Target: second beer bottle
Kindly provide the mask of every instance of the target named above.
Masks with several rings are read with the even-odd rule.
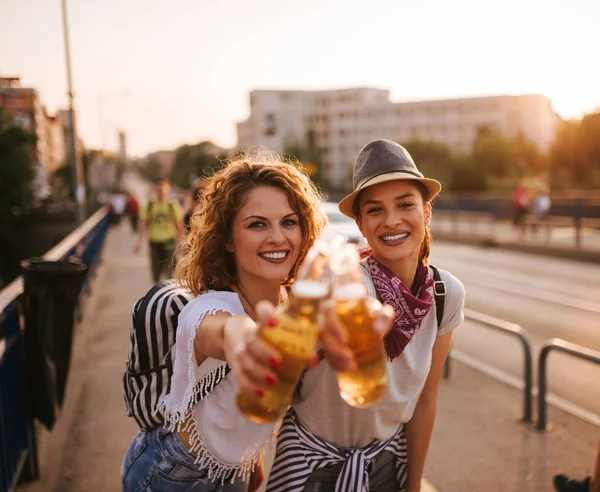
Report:
[[[328,296],[330,291],[331,274],[329,263],[332,250],[340,245],[344,238],[326,232],[316,240],[306,257],[291,290],[292,295],[288,301],[280,305],[276,311],[277,323],[275,327],[259,327],[258,337],[276,349],[280,353],[281,363],[277,369],[278,381],[274,386],[266,388],[263,397],[241,389],[237,397],[237,405],[246,418],[257,423],[265,423],[274,422],[283,415],[290,403],[295,387],[307,364],[314,354],[318,338],[317,316],[320,302]]]
[[[378,301],[368,296],[362,278],[362,269],[358,252],[353,244],[344,244],[332,257],[333,284],[331,296],[335,299],[337,315],[346,329],[349,339],[349,347],[353,352],[357,366],[355,370],[337,373],[338,385],[341,397],[352,406],[361,408],[370,406],[378,401],[387,393],[388,385],[387,358],[382,338],[373,328],[375,310],[369,305]]]

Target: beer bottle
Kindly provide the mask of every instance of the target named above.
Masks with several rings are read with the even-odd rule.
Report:
[[[353,371],[338,372],[337,377],[340,395],[349,405],[360,408],[367,407],[378,401],[386,394],[388,386],[387,357],[382,337],[373,328],[375,310],[373,304],[376,300],[368,296],[366,287],[362,280],[362,269],[358,252],[353,244],[345,244],[332,256],[331,265],[333,275],[332,296],[335,300],[336,311],[341,323],[345,326],[349,339],[349,347],[354,355],[357,367]]]
[[[278,380],[276,384],[265,389],[264,396],[259,396],[241,389],[237,397],[238,408],[248,419],[258,423],[274,422],[284,414],[291,401],[296,384],[314,353],[318,338],[317,316],[320,302],[330,294],[331,272],[329,268],[329,260],[332,250],[340,245],[345,239],[328,231],[318,238],[306,257],[295,281],[292,285],[290,299],[276,308],[276,327],[259,327],[258,337],[276,349],[280,353],[281,363],[277,370]]]

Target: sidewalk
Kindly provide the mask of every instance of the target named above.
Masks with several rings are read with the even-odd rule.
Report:
[[[135,301],[146,292],[151,284],[146,254],[133,255],[134,237],[125,223],[109,232],[100,267],[87,303],[82,323],[78,326],[66,401],[61,417],[52,433],[40,432],[39,449],[41,480],[19,488],[19,492],[115,492],[120,490],[120,468],[122,459],[130,441],[137,431],[137,425],[125,415],[121,379],[127,355],[131,309]],[[563,471],[579,476],[589,473],[600,434],[599,429],[549,407],[549,419],[554,425],[554,431],[542,435],[519,422],[521,393],[454,361],[452,380],[442,382],[438,418],[425,475],[438,492],[513,492],[549,491],[552,474]],[[434,492],[424,484],[423,491]]]
[[[483,491],[488,492],[548,492],[553,490],[552,481],[553,474],[562,473],[581,478],[591,474],[600,435],[600,429],[550,406],[547,413],[553,429],[541,434],[530,425],[519,422],[522,416],[522,392],[511,388],[458,362],[453,359],[451,380],[442,380],[438,415],[425,472],[428,479],[439,492]],[[534,409],[537,403],[534,399]]]

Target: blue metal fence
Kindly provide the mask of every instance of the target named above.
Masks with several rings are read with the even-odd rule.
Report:
[[[29,412],[28,396],[25,381],[27,365],[23,357],[23,334],[24,324],[21,314],[20,306],[23,289],[23,282],[20,277],[0,292],[0,492],[8,492],[14,490],[19,480],[29,480],[37,478],[38,473],[35,431]],[[80,293],[78,311],[81,312],[83,299],[89,291],[95,268],[99,258],[109,225],[108,216],[108,208],[104,207],[43,256],[45,260],[55,261],[74,256],[85,261],[89,267],[88,275]]]

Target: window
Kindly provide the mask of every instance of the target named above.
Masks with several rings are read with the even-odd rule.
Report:
[[[264,132],[265,136],[275,136],[276,134],[276,130],[275,115],[272,113],[267,113],[265,117],[266,119],[265,127],[265,131]]]

